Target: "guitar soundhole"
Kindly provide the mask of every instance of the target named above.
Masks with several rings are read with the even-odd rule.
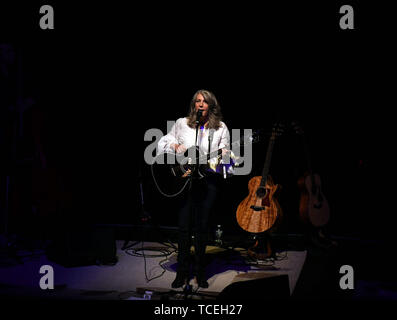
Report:
[[[265,208],[270,206],[269,191],[269,190],[264,187],[261,186],[257,189],[256,194],[259,199],[262,199],[260,200],[261,206],[253,205],[252,204],[250,208],[255,211],[261,211],[267,209]]]
[[[264,198],[266,195],[267,191],[265,187],[259,187],[256,192],[257,197],[262,198]]]

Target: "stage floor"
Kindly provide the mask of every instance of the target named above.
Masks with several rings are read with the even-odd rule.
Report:
[[[153,242],[129,242],[129,249],[123,249],[124,241],[117,240],[116,244],[118,261],[115,265],[96,265],[73,267],[68,268],[48,260],[44,252],[31,253],[23,259],[23,264],[14,264],[11,260],[7,263],[2,262],[0,280],[0,294],[15,297],[23,296],[27,297],[73,299],[116,300],[143,300],[145,291],[152,291],[151,300],[164,298],[165,293],[171,299],[182,299],[187,297],[181,293],[182,289],[172,289],[171,284],[175,277],[177,262],[176,245],[172,244]],[[194,279],[191,280],[192,292],[197,294],[189,296],[193,299],[215,299],[226,287],[235,282],[266,278],[281,275],[288,275],[289,289],[292,295],[306,259],[306,251],[282,251],[276,253],[276,259],[264,261],[252,260],[246,254],[246,250],[239,248],[222,248],[208,245],[207,250],[208,263],[207,270],[209,289],[198,288]],[[54,289],[44,290],[40,288],[40,280],[44,274],[40,273],[40,268],[44,265],[50,265],[54,271]]]

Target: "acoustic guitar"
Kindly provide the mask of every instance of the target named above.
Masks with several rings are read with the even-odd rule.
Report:
[[[190,181],[189,170],[192,172],[197,169],[197,178],[201,179],[207,176],[211,171],[209,164],[210,159],[212,159],[216,157],[221,158],[222,154],[222,149],[219,149],[208,154],[204,154],[200,149],[199,154],[198,161],[196,161],[196,147],[194,146],[184,152],[179,154],[166,152],[162,153],[155,157],[151,166],[151,171],[153,180],[158,191],[165,197],[175,197],[184,191]],[[230,147],[232,149],[244,145],[252,144],[257,142],[261,139],[262,131],[260,130],[255,130],[251,134],[242,136],[240,139],[232,143]],[[229,176],[225,171],[223,174]],[[235,166],[242,164],[235,163]]]
[[[322,185],[320,176],[312,171],[311,158],[307,140],[303,130],[298,122],[294,121],[292,124],[296,132],[302,136],[308,171],[298,181],[298,185],[301,192],[299,207],[299,212],[301,220],[306,223],[309,223],[315,227],[323,227],[328,223],[330,216],[330,210],[328,202],[322,191]]]
[[[277,199],[278,192],[281,187],[275,184],[272,178],[269,174],[270,166],[274,143],[277,136],[281,134],[283,130],[283,125],[279,123],[273,124],[272,133],[269,142],[264,167],[262,172],[262,176],[256,176],[250,179],[248,186],[249,194],[238,206],[236,214],[237,222],[242,229],[251,233],[259,233],[270,230],[274,226],[277,219],[282,215],[282,211]]]

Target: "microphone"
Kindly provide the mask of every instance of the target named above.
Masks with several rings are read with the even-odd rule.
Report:
[[[200,119],[202,116],[203,110],[199,109],[197,112],[196,119],[196,124],[198,124]]]

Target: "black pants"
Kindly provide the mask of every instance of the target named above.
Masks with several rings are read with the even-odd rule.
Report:
[[[193,179],[187,192],[181,200],[178,221],[179,232],[178,241],[178,272],[189,274],[190,266],[190,251],[192,234],[194,237],[194,246],[195,250],[194,261],[194,275],[205,276],[205,252],[209,234],[209,217],[217,196],[218,190],[219,176],[211,176],[201,179]]]

